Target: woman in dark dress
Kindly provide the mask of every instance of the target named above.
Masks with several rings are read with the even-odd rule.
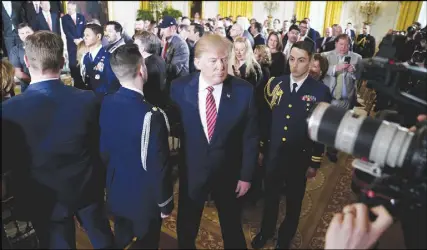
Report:
[[[268,37],[267,41],[267,45],[270,50],[271,54],[272,63],[270,67],[271,78],[272,77],[278,77],[284,75],[285,71],[285,62],[286,64],[285,56],[282,51],[283,51],[283,46],[280,34],[276,32],[272,32]]]
[[[244,37],[235,38],[229,64],[229,73],[237,77],[244,79],[250,83],[256,88],[260,85],[263,80],[262,72],[261,67],[256,60],[253,52],[252,47],[248,39]]]

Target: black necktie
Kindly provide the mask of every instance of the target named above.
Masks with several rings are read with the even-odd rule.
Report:
[[[293,94],[291,95],[296,94],[297,90],[296,92],[297,85],[298,87],[297,83],[293,83],[293,88],[291,94]]]

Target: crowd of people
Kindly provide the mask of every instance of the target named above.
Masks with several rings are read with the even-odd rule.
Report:
[[[50,1],[33,1],[30,5],[36,12],[32,20],[18,18],[10,2],[3,1],[3,10],[10,17],[9,28],[3,30],[8,60],[2,60],[2,123],[3,145],[8,145],[2,163],[3,172],[11,172],[14,181],[1,188],[14,194],[20,216],[32,221],[42,248],[76,248],[74,228],[75,217],[87,232],[94,248],[126,248],[135,236],[144,248],[158,248],[162,219],[169,216],[174,208],[173,189],[168,138],[172,136],[180,139],[178,163],[179,189],[179,203],[177,229],[179,248],[194,249],[205,202],[209,196],[214,200],[218,211],[225,248],[247,248],[240,219],[243,203],[247,201],[254,203],[263,197],[265,202],[260,231],[252,241],[252,247],[261,249],[276,232],[280,196],[284,191],[287,201],[286,216],[278,231],[277,249],[288,249],[297,229],[307,179],[315,177],[325,151],[324,145],[309,140],[306,122],[310,109],[317,102],[327,102],[345,109],[352,109],[357,103],[357,86],[363,70],[362,59],[375,55],[376,42],[367,24],[358,35],[349,22],[345,30],[338,24],[325,28],[324,37],[310,26],[310,18],[283,20],[275,19],[273,25],[243,16],[202,19],[197,13],[193,19],[164,16],[159,21],[136,19],[134,35],[128,36],[119,22],[109,21],[102,26],[97,20],[87,23],[83,15],[77,12],[76,3],[68,0],[66,15],[51,9]],[[365,245],[356,244],[350,247],[370,247],[393,221],[382,208],[374,208],[373,212],[379,215],[377,222],[365,236]],[[330,230],[339,233],[343,223],[348,223],[348,217],[362,214],[361,223],[349,227],[372,225],[365,216],[367,207],[359,205],[343,209],[346,216],[335,219]],[[59,81],[62,69],[67,63],[75,86],[66,86]],[[344,248],[348,242],[340,242],[328,231],[326,247]],[[330,147],[326,151],[330,161],[337,162],[337,151]],[[21,95],[14,95],[14,77],[20,81]],[[107,214],[114,216],[114,235],[109,226]],[[66,41],[61,38],[61,32],[65,33]]]

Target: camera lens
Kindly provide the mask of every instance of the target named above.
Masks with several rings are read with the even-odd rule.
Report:
[[[327,103],[319,103],[313,108],[308,120],[308,125],[309,137],[313,140],[319,142],[360,158],[365,157],[383,166],[387,165],[391,167],[402,167],[414,134],[394,123],[374,119],[370,117],[360,116],[353,112],[330,105]]]

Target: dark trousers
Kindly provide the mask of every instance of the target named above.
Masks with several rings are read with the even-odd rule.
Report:
[[[80,67],[76,65],[70,65],[70,73],[74,83],[74,87],[85,90],[86,88],[81,75],[80,74]]]
[[[134,229],[134,228],[142,225],[135,225],[139,223],[126,218],[115,215],[114,224],[114,234],[115,244],[117,248],[123,249],[132,241],[133,237],[138,237],[137,242],[134,244],[136,248],[141,249],[158,249],[160,237],[162,221],[159,214],[158,218],[151,220],[149,224],[147,232],[140,236]]]
[[[19,37],[16,30],[14,30],[13,34],[11,34],[8,36],[4,36],[4,40],[5,48],[7,52],[8,58],[10,57],[9,55],[11,51],[12,48],[16,45],[22,43],[22,42]]]
[[[285,218],[281,224],[278,233],[278,243],[285,248],[289,246],[297,230],[302,203],[304,197],[306,184],[306,171],[307,167],[305,167],[306,157],[296,154],[297,155],[286,154],[280,162],[281,164],[272,169],[267,169],[265,181],[265,197],[262,223],[261,228],[261,233],[266,237],[272,237],[275,232],[278,215],[281,192],[282,192],[283,183],[286,182],[286,213]]]
[[[405,244],[407,249],[427,249],[427,241],[425,236],[427,231],[426,230],[426,217],[425,208],[421,208],[414,211],[407,211],[403,214],[401,219],[401,223]]]
[[[218,213],[225,249],[247,249],[246,243],[241,224],[241,204],[236,197],[235,188],[237,187],[232,188],[229,184],[227,188],[221,187],[217,187],[211,192],[211,196],[215,203]],[[177,224],[178,245],[180,249],[196,249],[195,242],[200,225],[201,216],[204,208],[204,200],[194,200],[188,196],[187,190],[181,190],[182,185],[180,182],[179,202]]]
[[[41,212],[32,222],[39,240],[40,249],[76,249],[76,237],[74,215],[59,216],[62,215],[54,211],[52,216]],[[77,211],[75,215],[82,227],[86,230],[94,249],[111,248],[114,246],[113,241],[113,237],[107,217],[103,207],[96,203],[88,206]]]

